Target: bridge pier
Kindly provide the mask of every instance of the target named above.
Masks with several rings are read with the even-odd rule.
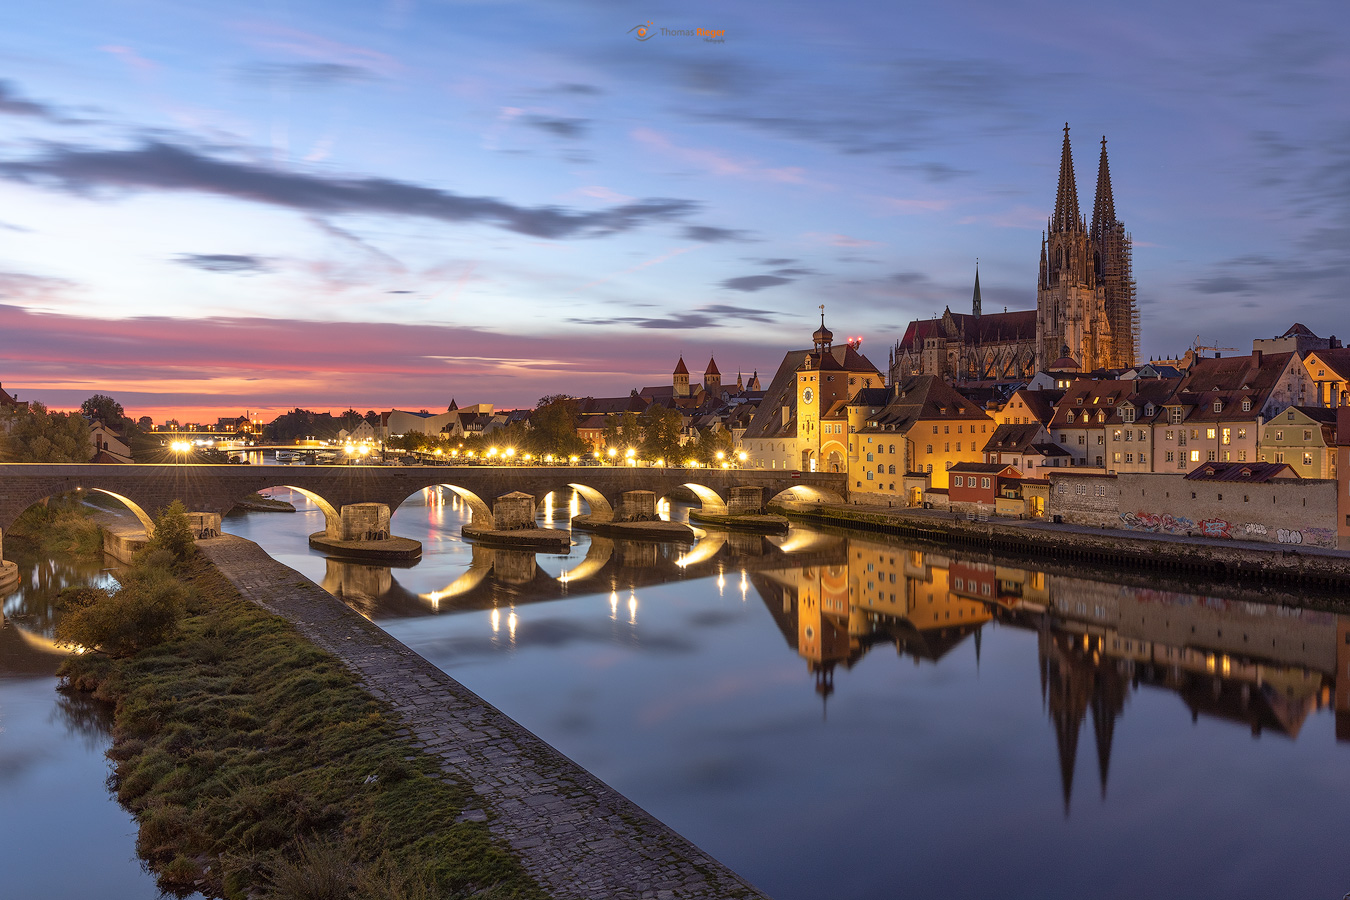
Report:
[[[656,495],[653,491],[638,490],[625,492],[620,495],[617,508],[613,514],[612,521],[621,523],[628,522],[643,522],[656,521],[658,517],[656,511]]]
[[[514,491],[495,498],[491,514],[480,510],[478,505],[472,505],[473,515],[471,521],[463,526],[461,532],[465,537],[475,541],[482,541],[502,547],[531,548],[527,554],[533,561],[533,551],[546,549],[563,550],[570,546],[570,534],[564,531],[538,528],[535,517],[535,497],[528,493]],[[503,558],[498,557],[497,566],[502,566]]]
[[[391,511],[388,504],[369,502],[343,505],[336,517],[325,515],[326,530],[310,535],[309,542],[311,547],[341,556],[406,560],[421,557],[422,543],[412,539],[394,536],[390,532]]]

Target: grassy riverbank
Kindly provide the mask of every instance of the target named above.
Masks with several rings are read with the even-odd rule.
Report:
[[[70,658],[61,671],[68,689],[86,691],[114,705],[114,784],[119,800],[140,820],[137,847],[167,893],[200,892],[226,898],[534,898],[543,896],[509,853],[492,839],[484,822],[455,821],[466,808],[479,805],[471,789],[445,782],[431,761],[397,735],[397,725],[339,662],[304,639],[287,623],[249,603],[206,561],[193,556],[173,567],[185,594],[184,614],[170,638],[122,659],[95,652]]]
[[[66,553],[87,556],[102,553],[102,534],[89,509],[75,493],[51,498],[46,505],[37,504],[24,511],[5,534],[5,539],[24,544],[32,549],[47,554]]]

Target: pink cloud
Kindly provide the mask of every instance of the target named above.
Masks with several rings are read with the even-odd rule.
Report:
[[[720,176],[738,177],[756,180],[803,185],[809,183],[804,170],[800,167],[787,167],[771,168],[760,165],[758,161],[744,157],[738,158],[715,150],[681,146],[662,133],[646,128],[638,128],[631,131],[631,136],[640,143],[662,153]]]

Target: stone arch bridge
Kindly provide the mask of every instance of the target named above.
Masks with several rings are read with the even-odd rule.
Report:
[[[583,467],[443,466],[295,466],[0,464],[0,538],[24,510],[45,498],[78,489],[104,492],[122,501],[151,532],[155,513],[177,499],[190,511],[223,514],[251,494],[268,488],[287,487],[300,491],[324,510],[327,536],[344,539],[344,509],[365,503],[385,506],[384,521],[407,498],[429,486],[447,486],[470,505],[475,529],[494,530],[493,500],[508,493],[522,492],[538,499],[551,492],[577,490],[588,503],[593,519],[604,521],[623,517],[623,496],[634,491],[649,491],[662,498],[681,486],[694,492],[706,513],[726,513],[735,488],[751,488],[761,504],[786,493],[788,499],[840,502],[848,496],[845,474],[731,469],[642,468],[617,466]]]

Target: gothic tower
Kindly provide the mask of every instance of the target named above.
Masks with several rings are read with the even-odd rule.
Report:
[[[703,378],[705,391],[710,395],[716,398],[720,398],[721,390],[721,374],[715,362],[715,358],[710,357],[709,363],[705,369]]]
[[[1135,284],[1132,276],[1131,239],[1121,222],[1116,218],[1106,148],[1106,138],[1103,136],[1092,222],[1089,232],[1089,240],[1094,249],[1094,264],[1106,315],[1111,331],[1111,341],[1107,354],[1109,367],[1128,368],[1135,364],[1138,353],[1138,318],[1135,295]]]
[[[1037,367],[1042,369],[1060,357],[1064,346],[1085,373],[1110,364],[1111,335],[1102,292],[1099,288],[1096,259],[1087,224],[1080,214],[1069,136],[1069,127],[1066,123],[1055,207],[1043,239],[1042,255],[1037,295]]]

